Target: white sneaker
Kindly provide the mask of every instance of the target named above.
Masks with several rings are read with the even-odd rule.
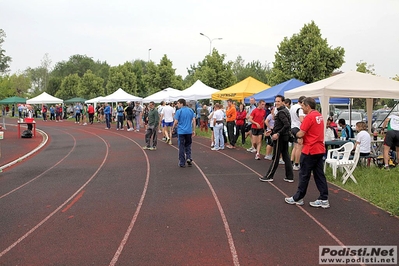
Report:
[[[284,165],[285,163],[281,158],[279,161],[279,164]]]
[[[255,156],[255,160],[260,160],[260,154],[257,153]]]
[[[247,149],[248,152],[255,153],[257,150],[253,147],[249,147],[251,148]]]
[[[300,170],[300,166],[298,165],[294,165],[293,168],[294,171],[299,171]]]
[[[323,208],[324,209],[328,208],[330,207],[329,202],[328,200],[321,200],[317,199],[317,200],[313,202],[309,202],[310,206],[318,208],[319,207]]]
[[[212,141],[211,146],[212,149],[214,147],[214,143]]]
[[[272,160],[272,155],[267,155],[263,158],[267,160]]]
[[[285,198],[285,202],[289,204],[293,205],[295,204],[300,206],[304,204],[304,203],[303,199],[301,199],[297,201],[294,200],[293,197],[288,197],[290,198]]]
[[[210,149],[213,151],[218,151],[219,149],[220,148],[216,148],[214,147]]]

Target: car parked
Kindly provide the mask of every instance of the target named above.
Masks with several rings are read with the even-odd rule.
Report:
[[[384,120],[388,117],[389,112],[379,112],[377,117],[372,125],[372,129],[373,133],[377,128],[377,131],[381,131]]]
[[[342,129],[339,125],[338,121],[341,119],[345,119],[346,124],[350,124],[349,123],[351,120],[351,125],[350,123],[351,128],[355,131],[356,129],[356,123],[361,121],[365,121],[365,119],[362,113],[360,112],[351,112],[351,119],[350,118],[350,113],[343,111],[345,112],[341,112],[336,121],[336,123],[338,126],[338,130],[342,130]]]

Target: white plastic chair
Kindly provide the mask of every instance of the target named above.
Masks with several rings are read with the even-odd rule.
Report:
[[[357,182],[354,176],[353,177],[353,172],[355,169],[358,163],[360,155],[360,145],[357,145],[353,159],[343,160],[339,160],[337,164],[338,167],[343,167],[344,171],[345,169],[345,173],[343,176],[343,184],[345,184],[349,177],[357,184]]]
[[[336,178],[337,174],[338,162],[341,160],[347,161],[349,158],[354,147],[354,143],[352,142],[347,142],[340,147],[336,149],[332,149],[328,150],[327,155],[327,157],[324,164],[324,173],[326,170],[326,166],[328,163],[332,167],[333,173],[333,177]]]

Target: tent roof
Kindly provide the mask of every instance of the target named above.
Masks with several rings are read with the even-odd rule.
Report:
[[[187,100],[195,100],[206,99],[210,99],[213,93],[219,92],[219,90],[213,88],[209,86],[208,86],[199,80],[197,80],[193,85],[182,91],[180,91],[180,94],[176,96],[175,100],[180,99],[178,98],[183,98]]]
[[[286,92],[285,96],[293,99],[297,99],[302,95],[309,97],[322,97],[320,96],[335,97],[362,98],[399,98],[399,82],[390,79],[354,71],[350,71],[309,84],[297,88]]]
[[[167,88],[148,96],[143,99],[143,102],[149,102],[153,101],[155,103],[159,103],[163,101],[172,101],[176,98],[173,96],[181,93],[181,91],[173,88]]]
[[[21,97],[15,96],[11,97],[9,97],[4,99],[0,101],[0,104],[5,104],[22,103],[26,103],[26,99]]]
[[[284,92],[295,88],[301,86],[302,86],[307,84],[303,82],[296,79],[291,79],[289,80],[284,82],[276,85],[270,88],[264,90],[251,96],[245,98],[245,103],[249,103],[250,98],[254,97],[256,101],[263,100],[265,100],[266,103],[270,103],[274,102],[274,99],[276,95],[284,95]]]
[[[118,90],[111,94],[107,96],[103,97],[99,99],[99,102],[119,102],[136,101],[140,101],[143,99],[140,97],[138,97],[130,94],[126,92],[121,88],[118,89]]]
[[[43,92],[43,93],[33,98],[27,100],[26,103],[29,104],[44,104],[59,103],[63,103],[63,100],[55,97],[45,92]]]
[[[74,103],[78,102],[83,103],[87,100],[86,99],[78,97],[74,97],[76,98],[72,98],[64,101],[64,103]]]
[[[242,100],[246,97],[250,96],[261,91],[265,89],[270,88],[270,86],[255,79],[251,77],[249,77],[239,82],[232,86],[218,92],[212,94],[212,99],[215,100],[226,100],[230,99],[235,100]]]
[[[86,100],[85,103],[96,103],[100,102],[101,99],[105,97],[102,96],[98,96],[100,97],[96,97],[92,99]]]

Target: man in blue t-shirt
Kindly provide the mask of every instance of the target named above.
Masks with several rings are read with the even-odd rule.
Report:
[[[179,146],[179,167],[185,167],[186,161],[188,166],[192,166],[191,148],[192,140],[192,136],[195,135],[196,119],[195,113],[192,109],[187,107],[185,99],[179,99],[177,103],[178,109],[174,117],[174,122],[172,130],[173,133],[173,128],[177,127],[178,140]]]
[[[342,128],[341,133],[341,137],[345,139],[345,140],[349,140],[350,138],[354,138],[354,133],[352,129],[348,124],[347,126],[345,119],[340,118],[338,122],[339,126]]]

